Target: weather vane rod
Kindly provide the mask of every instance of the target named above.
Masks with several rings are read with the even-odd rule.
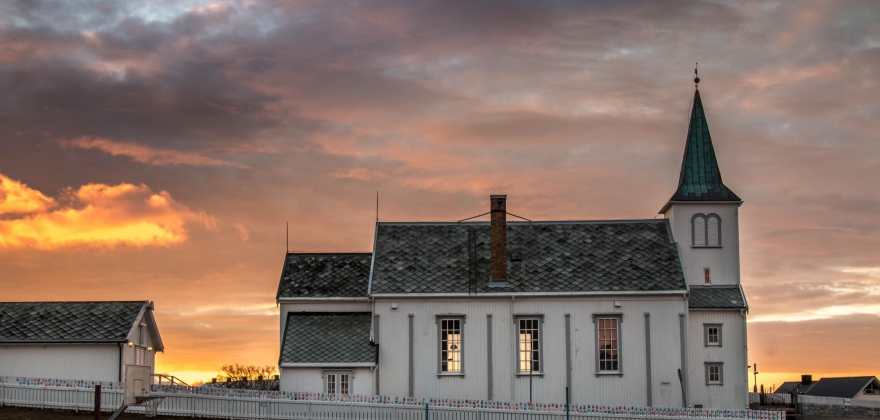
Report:
[[[698,68],[698,63],[695,63],[695,76],[694,80],[695,84],[695,88],[698,88],[698,84],[700,81],[699,77],[698,76],[698,71],[697,66]]]

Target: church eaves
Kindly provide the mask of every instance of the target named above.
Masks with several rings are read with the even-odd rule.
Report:
[[[660,213],[664,213],[673,202],[738,202],[742,201],[736,194],[723,184],[700,95],[696,89],[678,185],[677,189],[666,205],[661,209]]]

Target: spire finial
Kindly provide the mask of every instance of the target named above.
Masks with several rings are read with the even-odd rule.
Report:
[[[694,77],[695,88],[698,88],[698,84],[700,81],[698,74],[697,67],[698,63],[695,63],[695,79]]]

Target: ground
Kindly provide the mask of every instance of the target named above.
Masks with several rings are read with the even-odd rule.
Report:
[[[30,408],[3,406],[0,409],[0,420],[90,420],[94,419],[94,413],[90,411],[78,411],[78,412],[67,410]],[[129,413],[124,413],[117,419],[126,420],[145,420],[144,414]],[[162,420],[192,419],[191,417],[161,416],[161,415],[156,418]],[[105,420],[109,418],[112,414],[111,412],[101,412],[101,418]]]

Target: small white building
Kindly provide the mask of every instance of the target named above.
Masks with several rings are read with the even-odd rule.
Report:
[[[880,383],[876,376],[848,377],[823,378],[818,381],[813,382],[811,375],[804,375],[802,381],[798,382],[785,382],[774,392],[777,394],[787,394],[796,388],[799,394],[811,396],[826,397],[846,398],[858,400],[865,400],[880,401]]]
[[[10,302],[0,303],[0,376],[89,380],[102,381],[124,381],[124,366],[128,364],[155,367],[155,352],[163,352],[164,348],[153,313],[154,305],[148,301],[119,301],[115,302]]]
[[[490,196],[490,222],[377,223],[372,254],[287,254],[276,298],[281,307],[281,390],[352,394],[564,403],[567,386],[574,404],[674,407],[747,408],[748,379],[746,319],[748,308],[740,283],[738,212],[742,200],[722,183],[700,96],[696,91],[677,190],[661,210],[662,219],[579,221],[508,221],[506,195]]]

